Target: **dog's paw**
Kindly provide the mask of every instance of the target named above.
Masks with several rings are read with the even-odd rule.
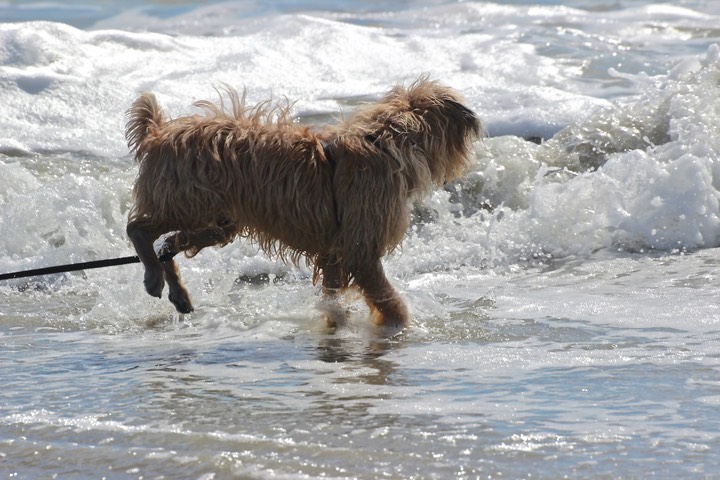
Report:
[[[144,279],[144,285],[147,293],[154,297],[161,298],[162,291],[164,287],[165,282],[163,274],[161,270],[156,270],[146,269]]]
[[[186,291],[173,291],[171,290],[168,296],[169,299],[173,304],[178,312],[185,314],[190,313],[194,311],[189,295]]]
[[[325,324],[325,329],[329,332],[334,332],[339,327],[344,327],[348,322],[350,315],[348,310],[338,305],[327,305],[322,308],[321,315]]]
[[[388,313],[384,313],[375,308],[370,308],[370,321],[376,326],[385,329],[389,332],[393,332],[397,333],[405,328],[409,325],[409,316],[404,305],[400,304],[398,309]]]

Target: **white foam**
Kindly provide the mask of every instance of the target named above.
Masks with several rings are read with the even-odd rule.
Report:
[[[246,87],[250,102],[285,96],[296,102],[297,112],[336,112],[342,108],[338,100],[350,97],[379,95],[393,84],[427,73],[460,89],[485,119],[490,132],[549,136],[599,101],[567,88],[574,67],[537,53],[536,49],[493,25],[487,32],[471,27],[493,13],[492,6],[461,6],[412,11],[420,25],[410,18],[398,29],[354,24],[364,20],[360,14],[350,18],[316,14],[273,15],[263,20],[262,29],[253,28],[201,37],[192,25],[202,28],[218,21],[235,26],[231,19],[243,16],[224,4],[207,7],[213,12],[196,11],[187,20],[172,18],[183,25],[156,29],[165,33],[132,32],[106,29],[83,31],[59,23],[39,22],[0,25],[0,99],[7,108],[7,138],[0,145],[1,149],[87,151],[105,156],[119,156],[127,152],[122,135],[124,111],[140,90],[154,90],[172,114],[186,113],[195,99],[216,97],[213,88],[224,82],[239,88]],[[454,24],[453,18],[467,14],[467,33],[457,36],[454,30],[422,27],[437,17]],[[505,7],[502,18],[509,18],[516,9]],[[105,24],[121,26],[133,19]]]
[[[600,37],[606,23],[596,23],[590,12],[566,8],[458,4],[381,15],[377,13],[268,15],[260,30],[241,22],[237,29],[212,36],[192,35],[219,22],[229,27],[239,14],[220,4],[153,27],[158,33],[109,29],[135,20],[124,16],[90,31],[50,22],[0,24],[0,100],[4,108],[0,151],[8,155],[2,165],[0,198],[8,205],[0,214],[0,266],[5,271],[132,254],[123,230],[136,166],[131,163],[123,135],[125,111],[139,91],[153,90],[171,115],[187,114],[196,99],[217,97],[213,88],[225,82],[246,90],[250,102],[287,95],[297,114],[337,113],[352,108],[358,97],[371,99],[397,81],[408,81],[424,71],[463,92],[492,135],[507,134],[477,142],[471,172],[461,184],[435,194],[424,204],[433,222],[416,225],[386,267],[402,287],[409,288],[426,274],[462,269],[469,275],[533,258],[585,256],[602,249],[669,251],[712,247],[720,244],[719,170],[718,47],[710,47],[704,56],[686,56],[660,74],[633,73],[616,64],[605,79],[590,81],[572,55],[542,50],[534,37],[548,33],[534,26],[535,18],[569,18],[565,32],[583,57],[582,42],[606,46],[614,42]],[[268,274],[306,281],[310,273],[267,260],[252,247],[238,242],[217,253],[205,252],[182,267],[199,301],[213,306],[234,293],[234,279]],[[312,303],[303,303],[310,286],[293,303],[247,306],[246,314],[271,316],[290,310],[296,319],[312,315]],[[652,18],[695,19],[705,26],[716,17],[669,9],[646,11]],[[140,284],[139,269],[128,267],[112,273],[93,272],[102,279]],[[634,13],[623,10],[607,13],[615,33],[635,25]],[[142,296],[128,300],[135,309],[151,312],[155,301]],[[109,299],[91,313],[105,320],[118,305]],[[432,297],[418,303],[418,313],[436,311]],[[522,135],[550,138],[540,145],[524,141]],[[112,289],[98,281],[99,296],[112,296]],[[528,29],[528,42],[517,35],[523,27]],[[186,21],[200,29],[177,27]],[[589,26],[585,34],[576,29],[577,25]],[[223,319],[234,312],[218,311]],[[139,22],[135,29],[151,28]]]
[[[478,146],[479,160],[464,187],[477,201],[504,207],[503,219],[495,224],[505,234],[504,243],[510,242],[556,256],[584,255],[602,248],[651,249],[667,250],[717,247],[720,241],[719,178],[715,159],[720,155],[719,131],[720,107],[717,102],[720,67],[715,58],[716,47],[711,47],[705,60],[692,69],[683,68],[658,77],[638,76],[636,80],[645,92],[637,98],[616,103],[566,128],[549,141],[538,146],[526,143],[514,137],[487,139]]]

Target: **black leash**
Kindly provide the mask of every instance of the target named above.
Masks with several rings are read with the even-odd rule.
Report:
[[[138,256],[127,256],[117,258],[61,265],[4,274],[0,274],[0,281],[5,280],[45,275],[91,269],[122,265],[141,262]],[[174,258],[179,252],[164,247],[158,255],[160,262],[164,263]]]
[[[82,270],[122,265],[141,262],[138,256],[127,256],[118,258],[70,264],[41,268],[4,274],[0,274],[0,280],[4,280],[36,276],[47,275]]]

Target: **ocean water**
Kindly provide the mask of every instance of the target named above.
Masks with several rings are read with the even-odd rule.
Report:
[[[140,91],[153,91],[171,115],[187,114],[198,99],[217,100],[223,82],[246,91],[249,102],[288,98],[299,122],[329,122],[393,86],[426,74],[458,89],[484,121],[487,138],[477,142],[468,174],[420,204],[401,248],[384,260],[387,273],[408,304],[412,318],[409,329],[389,338],[370,327],[362,300],[348,297],[349,323],[331,334],[323,328],[310,270],[269,259],[242,240],[178,262],[197,311],[181,317],[168,302],[145,295],[139,264],[0,282],[0,478],[25,479],[360,479],[715,478],[720,468],[720,4],[712,0],[610,0],[467,2],[233,1],[0,1],[0,273],[134,254],[124,232],[136,170],[123,137],[125,111]]]

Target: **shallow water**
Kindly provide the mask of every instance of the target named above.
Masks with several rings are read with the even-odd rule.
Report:
[[[0,295],[0,476],[7,478],[682,478],[712,478],[720,466],[720,306],[716,300],[720,254],[720,64],[718,5],[703,0],[676,2],[578,0],[571,2],[366,3],[362,9],[349,2],[157,2],[0,3],[0,273],[133,254],[124,232],[135,170],[123,138],[124,111],[141,90],[153,90],[172,116],[187,113],[198,98],[216,99],[222,81],[246,91],[250,102],[287,96],[299,121],[326,121],[424,72],[460,90],[483,119],[489,137],[477,143],[468,176],[419,204],[402,248],[386,259],[385,269],[409,305],[412,321],[409,329],[389,338],[369,326],[361,299],[349,296],[350,320],[333,334],[322,329],[319,288],[311,286],[311,270],[270,260],[241,240],[178,262],[197,309],[192,315],[178,316],[167,301],[146,296],[138,264],[1,283]]]

